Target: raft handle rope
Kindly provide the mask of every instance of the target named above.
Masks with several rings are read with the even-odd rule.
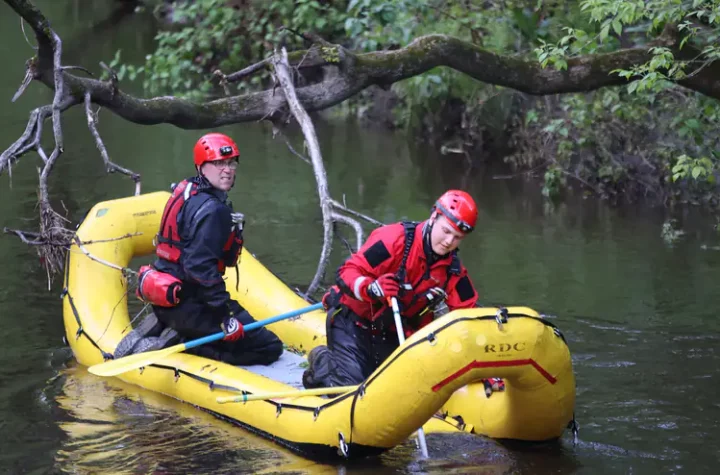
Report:
[[[348,444],[346,442],[344,436],[341,431],[338,434],[339,438],[338,447],[338,451],[339,455],[344,456],[342,457],[348,458],[349,450]]]
[[[573,413],[573,416],[567,427],[569,429],[571,429],[573,436],[573,445],[576,446],[578,442],[579,438],[579,431],[580,427],[578,422],[577,422],[575,417],[575,413]]]
[[[435,334],[436,333],[432,332],[428,334],[426,338],[430,346],[435,346],[436,342],[437,344],[437,339]]]
[[[505,330],[504,329],[503,324],[506,324],[508,320],[508,312],[506,308],[500,308],[497,312],[495,318],[496,321],[498,325],[498,329],[501,331]]]

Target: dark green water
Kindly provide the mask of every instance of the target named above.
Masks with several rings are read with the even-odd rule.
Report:
[[[388,223],[404,217],[422,220],[435,197],[448,187],[464,187],[479,199],[481,228],[464,243],[461,255],[486,303],[525,304],[547,314],[565,331],[573,354],[578,387],[577,416],[582,429],[577,447],[566,436],[560,444],[540,447],[508,447],[480,437],[429,437],[431,461],[422,463],[410,443],[376,459],[347,466],[317,465],[189,406],[112,380],[95,377],[75,366],[64,344],[58,281],[48,292],[46,276],[33,252],[13,237],[0,238],[0,321],[3,336],[0,367],[0,473],[446,473],[715,473],[720,443],[720,324],[718,320],[720,261],[712,220],[693,211],[679,216],[687,233],[672,247],[661,239],[662,212],[645,207],[611,208],[595,201],[571,197],[567,205],[544,204],[536,184],[519,180],[493,180],[491,173],[462,174],[462,166],[400,136],[370,130],[348,123],[319,118],[317,125],[334,197],[345,197],[349,205]],[[313,275],[321,244],[321,224],[312,172],[261,124],[225,128],[240,144],[243,160],[232,201],[248,215],[247,247],[287,282],[307,284]],[[81,64],[99,73],[98,61],[109,62],[119,47],[126,57],[141,59],[152,45],[153,23],[146,15],[131,16],[114,26],[101,23],[112,9],[101,1],[42,0],[37,2],[66,42],[66,64]],[[106,111],[101,113],[100,131],[114,160],[142,174],[144,192],[167,188],[169,183],[191,173],[191,148],[200,133],[166,126],[144,127],[126,123]],[[133,186],[127,178],[106,175],[80,109],[64,115],[66,150],[52,177],[52,198],[63,202],[75,222],[97,201],[132,194]],[[6,101],[0,113],[0,147],[5,148],[22,132],[31,108],[51,100],[51,92],[35,83],[16,104],[8,103],[23,75],[24,60],[33,53],[23,38],[18,20],[4,3],[0,3],[0,40],[4,70],[0,78],[0,99]],[[28,156],[0,180],[0,226],[34,228],[38,157]],[[336,246],[335,263],[344,257],[342,246]]]

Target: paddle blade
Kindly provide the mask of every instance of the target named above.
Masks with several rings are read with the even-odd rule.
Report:
[[[173,354],[181,352],[186,349],[186,344],[182,343],[161,350],[145,352],[128,356],[115,360],[111,360],[92,366],[88,369],[90,373],[100,376],[113,376],[149,365],[161,360]]]

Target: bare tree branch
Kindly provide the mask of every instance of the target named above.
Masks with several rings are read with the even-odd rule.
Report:
[[[34,63],[31,59],[26,62],[26,73],[18,89],[11,100],[14,103],[24,92],[30,84],[33,79],[35,74],[34,67]]]
[[[94,76],[93,73],[86,68],[81,66],[72,65],[70,66],[63,66],[62,69],[66,71],[73,70],[79,70],[84,72],[90,76]]]
[[[67,242],[57,243],[49,243],[43,239],[40,233],[28,231],[12,229],[4,226],[3,231],[6,234],[12,234],[17,236],[24,244],[36,246],[43,245],[59,245],[63,246],[67,245]]]
[[[236,82],[241,80],[261,70],[266,69],[271,62],[271,58],[267,58],[232,74],[226,76],[220,72],[221,71],[216,69],[215,74],[221,77],[221,80],[227,83]]]
[[[335,212],[331,213],[333,220],[346,224],[350,226],[355,230],[356,236],[356,245],[354,251],[356,251],[362,246],[363,240],[363,231],[362,227],[359,222],[355,220]]]
[[[333,206],[347,213],[355,216],[365,220],[377,226],[381,226],[385,224],[373,218],[363,214],[351,209],[333,199],[332,201]]]
[[[315,174],[323,217],[324,237],[319,266],[307,291],[311,295],[317,288],[324,274],[331,251],[333,235],[332,220],[332,207],[329,194],[326,174],[314,126],[309,116],[300,103],[296,94],[292,78],[292,72],[288,62],[286,49],[282,48],[281,52],[271,58],[274,69],[292,113],[300,125],[306,140]]]
[[[298,100],[308,112],[326,109],[343,101],[372,85],[386,86],[441,66],[451,67],[483,82],[511,88],[536,95],[591,91],[602,87],[626,84],[627,80],[611,72],[616,69],[629,69],[650,59],[651,54],[648,47],[623,49],[612,53],[591,55],[569,59],[567,70],[559,71],[552,68],[543,69],[535,59],[498,55],[475,45],[446,35],[434,34],[417,38],[405,47],[396,50],[356,54],[338,45],[328,45],[292,52],[292,63],[302,62],[302,67],[334,67],[338,74],[329,76],[324,81],[296,89]],[[284,95],[275,94],[270,90],[223,98],[201,103],[169,96],[141,99],[114,89],[111,84],[91,78],[81,78],[63,71],[68,91],[80,103],[85,93],[90,93],[94,102],[133,122],[145,125],[167,123],[186,129],[214,128],[223,125],[278,117],[287,105]],[[44,50],[52,47],[47,21],[29,0],[4,0],[33,27],[38,38],[39,60],[35,78],[54,88],[52,63]],[[720,62],[714,62],[691,77],[681,80],[679,84],[720,100]],[[681,60],[694,54],[688,46],[680,50],[670,34],[660,40]],[[226,77],[244,77],[247,69]],[[266,60],[252,67],[255,72],[266,64]]]
[[[110,160],[107,150],[97,129],[97,119],[96,114],[92,110],[91,96],[88,94],[85,95],[85,107],[88,126],[95,140],[98,149],[105,164],[107,173],[119,172],[128,176],[135,182],[135,195],[140,195],[141,179],[140,175],[116,164]]]
[[[276,135],[280,135],[288,148],[292,153],[306,163],[312,165],[312,163],[310,159],[295,150],[287,136],[285,135],[280,127],[273,125],[273,139]]]
[[[87,249],[84,244],[77,235],[74,235],[72,239],[77,246],[81,251],[85,255],[92,260],[101,264],[120,271],[126,273],[132,274],[136,274],[136,272],[130,268],[122,267],[101,258],[95,256],[90,253]],[[128,234],[117,239],[120,239],[130,237],[130,235]]]
[[[13,99],[17,99],[34,79],[55,91],[52,104],[35,109],[22,136],[0,155],[0,173],[8,169],[26,152],[36,150],[44,162],[39,181],[39,196],[41,220],[40,239],[47,243],[64,242],[69,231],[64,228],[64,219],[52,210],[49,199],[48,178],[64,149],[60,113],[75,105],[84,103],[89,127],[109,172],[116,171],[131,176],[139,189],[139,176],[111,161],[98,132],[91,102],[104,107],[128,121],[146,125],[166,123],[185,129],[208,129],[223,125],[267,119],[281,125],[292,114],[299,122],[309,148],[323,214],[324,242],[319,266],[308,293],[316,289],[323,274],[331,249],[334,221],[350,224],[360,237],[361,225],[335,211],[341,211],[357,216],[377,225],[383,224],[348,208],[330,198],[326,175],[315,131],[307,112],[323,110],[342,102],[373,85],[384,87],[441,66],[450,67],[480,81],[536,95],[591,91],[603,87],[625,84],[629,81],[612,72],[617,69],[630,69],[652,58],[649,47],[623,49],[612,53],[591,55],[568,59],[566,70],[544,69],[533,59],[495,54],[478,46],[450,36],[437,34],[421,36],[401,49],[358,54],[311,35],[302,35],[314,44],[309,49],[288,53],[284,50],[250,67],[227,76],[217,72],[224,86],[268,67],[272,68],[285,94],[276,94],[275,87],[263,91],[202,102],[168,96],[143,99],[119,91],[117,75],[102,62],[100,66],[110,71],[111,79],[106,81],[71,74],[78,66],[61,66],[62,42],[45,17],[31,0],[4,0],[34,31],[37,41],[37,54],[27,62],[25,77]],[[720,100],[720,61],[708,63],[677,83]],[[654,43],[668,47],[679,61],[691,60],[699,52],[688,45],[680,51],[677,31],[670,25]],[[298,68],[322,68],[328,73],[321,82],[295,89],[291,64]],[[43,123],[50,115],[52,119],[55,148],[48,158],[40,145]],[[59,246],[47,246],[47,273],[63,264]],[[29,234],[20,234],[21,239],[28,239]]]

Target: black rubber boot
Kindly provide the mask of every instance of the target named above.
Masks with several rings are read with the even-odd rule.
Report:
[[[304,387],[307,389],[322,387],[327,387],[326,378],[329,372],[329,349],[323,344],[312,349],[308,355],[308,369],[303,372],[302,382]]]
[[[137,343],[143,338],[149,336],[154,336],[156,337],[161,334],[163,327],[154,314],[150,314],[134,329],[121,340],[114,352],[113,357],[116,359],[132,354]]]
[[[153,336],[141,338],[132,349],[132,354],[142,353],[143,352],[160,350],[175,343],[179,340],[177,332],[173,329],[167,326],[158,337],[153,337]]]

